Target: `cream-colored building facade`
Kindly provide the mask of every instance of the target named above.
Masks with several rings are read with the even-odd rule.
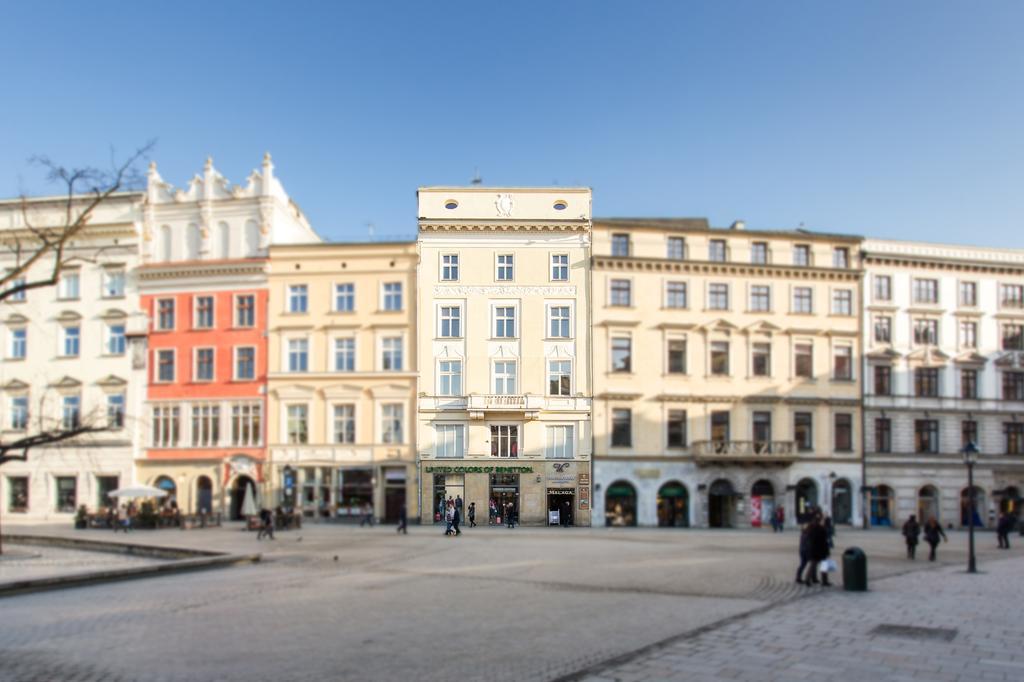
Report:
[[[421,520],[428,523],[439,517],[447,499],[460,503],[464,519],[473,505],[478,524],[507,522],[509,511],[523,524],[569,523],[591,525],[591,393],[589,323],[591,208],[591,190],[578,188],[535,189],[468,187],[431,187],[418,190],[419,258],[418,272],[419,320],[418,457],[420,464]]]
[[[595,219],[594,224],[593,294],[594,402],[594,524],[687,527],[740,527],[767,524],[780,505],[790,525],[812,506],[821,507],[840,523],[861,524],[860,352],[859,319],[860,280],[858,238],[798,231],[751,231],[738,222],[729,229],[710,228],[706,220]]]
[[[414,242],[379,242],[271,246],[269,266],[268,361],[268,434],[270,470],[268,494],[274,505],[301,509],[308,518],[357,521],[371,503],[375,518],[396,522],[404,506],[410,519],[418,516],[414,437],[416,370],[416,246]]]

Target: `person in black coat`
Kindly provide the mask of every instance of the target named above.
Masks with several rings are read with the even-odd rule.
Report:
[[[930,547],[929,561],[935,561],[936,557],[936,549],[941,540],[948,541],[948,539],[941,527],[933,516],[927,522],[924,527],[923,533],[926,540]]]
[[[810,561],[808,547],[808,537],[809,525],[802,527],[799,538],[799,555],[800,563],[796,575],[796,582],[804,585],[804,580],[803,576],[805,569]]]
[[[815,517],[809,526],[807,532],[807,546],[809,563],[807,584],[816,583],[819,563],[829,558],[830,552],[828,533],[820,517]],[[827,572],[821,572],[821,586],[830,586]]]
[[[455,506],[453,514],[453,531],[456,536],[461,535],[460,525],[461,521],[461,510],[460,506]]]
[[[1009,540],[1009,535],[1013,527],[1013,517],[1003,511],[999,517],[997,524],[997,532],[999,547],[1001,549],[1010,549]]]
[[[916,558],[916,547],[918,543],[921,530],[920,526],[917,521],[915,515],[910,515],[909,519],[905,522],[902,529],[902,533],[905,538],[907,549],[907,557],[912,560]]]

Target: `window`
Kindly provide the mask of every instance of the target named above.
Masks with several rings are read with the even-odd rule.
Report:
[[[631,306],[631,284],[630,280],[614,279],[610,281],[611,306]]]
[[[551,257],[551,281],[568,281],[569,277],[568,272],[568,260],[569,258],[567,254],[553,254]]]
[[[303,404],[293,404],[287,406],[287,431],[288,443],[293,444],[303,444],[308,443],[308,406]]]
[[[730,413],[727,411],[713,411],[711,414],[711,440],[720,443],[725,442],[730,440]]]
[[[102,294],[104,298],[120,298],[125,296],[126,272],[122,269],[107,268],[103,273]]]
[[[10,396],[9,407],[9,411],[10,417],[9,426],[11,430],[22,431],[27,428],[29,417],[29,401],[28,396],[24,395]]]
[[[977,370],[971,369],[963,369],[961,372],[961,397],[965,399],[977,399],[978,395],[978,375]]]
[[[107,354],[112,355],[124,355],[126,351],[126,345],[125,324],[111,324],[106,327],[107,334],[106,345]]]
[[[557,396],[566,397],[571,395],[571,380],[572,376],[571,372],[572,364],[570,360],[552,360],[548,362],[548,394],[551,396]]]
[[[235,380],[255,380],[255,347],[239,347],[235,349]]]
[[[889,316],[876,316],[874,319],[874,339],[876,343],[891,343],[892,338],[891,334],[892,324],[892,318]]]
[[[1003,400],[1024,401],[1024,372],[1003,371]]]
[[[835,247],[833,250],[833,267],[838,268],[846,268],[850,267],[849,256],[849,249],[846,247]]]
[[[62,477],[55,478],[56,488],[56,511],[64,513],[71,513],[75,512],[77,504],[77,482],[76,477],[72,476]]]
[[[333,406],[333,443],[355,443],[355,406],[351,404],[341,404]]]
[[[813,378],[813,345],[809,343],[799,343],[795,345],[795,357],[794,361],[795,367],[795,375],[798,377],[809,378]]]
[[[763,446],[771,442],[771,413],[766,411],[755,411],[752,416],[752,440],[757,444]]]
[[[27,298],[27,290],[21,289],[10,295],[5,299],[8,302],[24,302]],[[9,291],[19,287],[24,287],[27,283],[26,277],[18,277],[9,281],[7,289]]]
[[[173,382],[175,379],[175,355],[173,349],[160,349],[156,351],[157,363],[157,382]]]
[[[717,376],[729,376],[729,343],[722,341],[713,341],[710,345],[711,374]]]
[[[219,405],[203,404],[201,405],[192,405],[191,440],[192,447],[215,447],[219,443],[220,409]]]
[[[938,332],[938,321],[933,319],[918,319],[914,321],[914,343],[921,345],[936,345],[938,342],[937,338]]]
[[[115,429],[123,428],[125,417],[125,394],[121,392],[107,394],[107,424],[108,428]]]
[[[666,307],[680,309],[687,307],[686,294],[686,284],[682,282],[668,282],[666,285]]]
[[[175,303],[174,299],[161,299],[157,301],[158,316],[157,314],[157,329],[161,331],[172,331],[175,327]]]
[[[65,357],[77,357],[80,352],[80,327],[76,326],[66,326],[62,328],[63,339],[62,354]]]
[[[611,445],[614,447],[630,447],[632,442],[632,419],[631,410],[626,408],[616,408],[612,410],[612,424]]]
[[[793,313],[802,314],[811,314],[813,311],[813,293],[811,287],[794,287],[793,292]]]
[[[214,378],[214,349],[210,348],[201,348],[196,350],[196,363],[194,381],[212,381]]]
[[[812,451],[814,449],[813,440],[813,418],[812,413],[806,412],[796,412],[794,415],[794,439],[796,442],[798,450],[802,452]]]
[[[751,263],[756,264],[768,264],[768,244],[765,242],[753,242],[751,246]]]
[[[729,297],[728,284],[720,283],[709,284],[708,307],[712,310],[729,310]]]
[[[439,364],[439,394],[443,396],[462,396],[462,361],[441,361]]]
[[[668,357],[667,365],[669,374],[685,374],[687,365],[687,343],[686,339],[668,339]]]
[[[238,295],[235,300],[235,326],[241,328],[250,328],[255,326],[255,297],[252,295]]]
[[[1000,287],[1000,303],[1002,307],[1011,308],[1024,308],[1024,285],[1016,285],[1002,284]]]
[[[928,304],[933,304],[938,303],[938,280],[932,279],[919,279],[915,278],[913,281],[913,299],[915,303]]]
[[[852,303],[852,291],[847,289],[834,290],[832,297],[832,315],[839,315],[848,316],[853,314]]]
[[[766,285],[752,285],[750,291],[750,310],[753,312],[768,312],[770,309],[770,287]]]
[[[850,380],[853,378],[852,371],[852,347],[848,346],[839,346],[834,349],[834,363],[833,378],[837,380]]]
[[[401,311],[403,308],[403,303],[402,282],[383,283],[383,311]]]
[[[497,255],[496,278],[497,281],[512,281],[514,278],[514,256],[510,254]]]
[[[835,451],[840,452],[845,452],[852,451],[853,447],[852,442],[852,415],[847,413],[838,413],[834,415],[835,431]]]
[[[793,264],[797,266],[811,266],[811,250],[809,245],[803,244],[794,245],[793,254]]]
[[[441,281],[459,281],[459,254],[443,254],[441,258]]]
[[[959,325],[959,340],[961,348],[977,348],[977,323],[972,321],[961,321]]]
[[[879,453],[887,453],[891,452],[891,420],[887,418],[879,418],[875,420],[875,451]]]
[[[458,338],[462,336],[461,331],[461,308],[458,306],[443,306],[439,308],[440,316],[440,337],[445,338]]]
[[[516,326],[515,322],[516,314],[515,306],[499,306],[494,308],[494,338],[515,338],[516,334]]]
[[[7,478],[9,494],[7,511],[11,513],[24,513],[28,511],[29,503],[29,479],[25,476],[11,476]]]
[[[404,443],[403,425],[404,413],[404,406],[399,403],[382,404],[382,434],[383,442],[387,444],[399,444]]]
[[[891,367],[887,366],[874,366],[874,395],[887,396],[892,395]]]
[[[683,410],[669,410],[667,418],[667,447],[682,448],[687,447],[687,413]]]
[[[547,459],[572,459],[574,450],[573,445],[574,438],[573,437],[574,430],[572,426],[566,425],[556,425],[546,427],[546,448],[545,455]]]
[[[551,306],[549,309],[549,338],[570,338],[570,306]]]
[[[288,339],[288,372],[304,372],[308,371],[308,339]]]
[[[937,420],[922,420],[915,420],[915,452],[933,454],[939,452],[939,437],[938,424]]]
[[[490,434],[491,456],[503,458],[514,458],[518,457],[518,425],[490,425]]]
[[[1007,455],[1017,455],[1024,454],[1024,424],[1020,423],[1004,423],[1006,442],[1005,451]]]
[[[69,430],[77,428],[81,425],[81,399],[79,395],[64,395],[61,402],[62,410],[61,425],[64,430]]]
[[[382,370],[387,371],[401,371],[403,368],[403,360],[402,337],[387,337],[382,339]]]
[[[255,446],[260,444],[261,438],[262,406],[258,403],[241,403],[232,405],[231,422],[231,446]]]
[[[612,256],[623,257],[628,257],[630,254],[630,239],[628,234],[613,234],[611,238],[612,240]]]
[[[435,424],[435,456],[439,458],[459,458],[464,457],[464,449],[465,436],[464,425],[458,424]]]
[[[80,298],[80,274],[76,271],[67,271],[60,274],[59,293],[59,298],[65,300],[72,300]]]
[[[611,358],[612,364],[611,368],[612,372],[621,372],[626,373],[631,372],[631,337],[613,337],[611,341]]]
[[[334,285],[334,312],[345,313],[353,312],[355,308],[355,285],[351,283],[338,283]]]
[[[355,371],[355,339],[351,338],[336,338],[334,341],[334,370],[340,372],[350,372]]]
[[[938,397],[939,391],[939,375],[938,368],[917,368],[914,372],[915,394],[918,397]]]
[[[195,298],[194,328],[199,329],[211,329],[214,325],[214,298],[211,296],[201,296]]]
[[[961,422],[961,448],[965,447],[970,443],[978,444],[978,422],[971,420],[966,420]]]
[[[680,237],[669,237],[667,241],[667,258],[673,260],[685,260],[685,239]]]
[[[752,374],[755,376],[766,377],[771,375],[771,347],[769,343],[754,343],[752,346]]]
[[[155,406],[152,411],[152,447],[163,448],[178,447],[180,432],[180,408],[176,406]]]
[[[977,284],[974,282],[959,282],[959,303],[961,307],[977,307]]]
[[[892,301],[892,283],[891,276],[887,275],[876,275],[874,278],[873,299],[877,301]]]
[[[709,253],[708,260],[715,262],[725,262],[727,259],[726,248],[726,244],[725,240],[717,239],[712,239],[709,243]]]
[[[308,309],[308,290],[307,285],[303,284],[297,285],[289,285],[288,290],[288,313],[306,313]]]
[[[1024,325],[1016,324],[1005,324],[1002,329],[1002,346],[1003,350],[1024,350]]]
[[[494,392],[498,395],[511,395],[516,394],[516,383],[517,367],[515,361],[496,361],[494,364]]]
[[[23,328],[12,328],[10,331],[10,340],[9,357],[12,359],[24,359],[27,355],[27,329]]]

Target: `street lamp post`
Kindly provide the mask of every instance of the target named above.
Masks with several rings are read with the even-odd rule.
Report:
[[[975,549],[974,525],[975,507],[975,492],[973,484],[973,468],[977,460],[979,450],[974,442],[970,441],[963,448],[962,453],[964,462],[967,467],[968,479],[968,498],[969,506],[968,510],[969,524],[969,555],[967,573],[977,573]]]

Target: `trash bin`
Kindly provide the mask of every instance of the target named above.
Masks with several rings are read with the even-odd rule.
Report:
[[[845,591],[867,591],[867,559],[865,554],[859,547],[851,547],[843,552],[843,586]]]

